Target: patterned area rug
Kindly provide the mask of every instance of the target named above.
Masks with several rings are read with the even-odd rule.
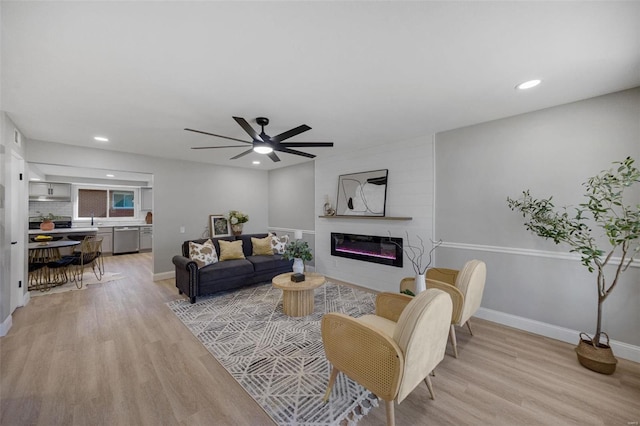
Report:
[[[331,367],[325,357],[321,336],[320,321],[325,312],[339,312],[356,317],[375,311],[375,295],[352,288],[328,283],[315,290],[315,310],[312,315],[296,318],[286,316],[282,310],[282,291],[268,283],[200,298],[194,305],[185,300],[169,302],[168,306],[186,326],[268,414],[278,425],[353,425],[374,406],[378,405],[375,396],[343,374],[339,374],[328,404],[323,401]]]

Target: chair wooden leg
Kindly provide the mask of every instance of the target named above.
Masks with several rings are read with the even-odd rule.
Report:
[[[432,383],[429,376],[428,374],[424,380],[427,386],[431,396],[432,401],[433,400],[435,400],[435,394],[434,392]]]
[[[385,401],[386,412],[387,426],[395,426],[394,405],[394,400],[390,400],[392,401]]]
[[[457,346],[457,342],[455,333],[455,329],[453,324],[451,324],[450,333],[450,337],[452,344],[455,358],[458,358]]]
[[[466,324],[469,331],[472,336],[473,336],[473,333],[470,325],[470,321],[468,319],[466,323]]]
[[[339,372],[338,368],[333,367],[331,373],[326,392],[325,391],[324,400],[323,398],[324,402],[328,402],[331,392],[331,391],[336,379]]]

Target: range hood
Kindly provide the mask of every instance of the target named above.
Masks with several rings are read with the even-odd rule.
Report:
[[[65,183],[32,181],[29,184],[29,201],[71,201],[71,184]]]

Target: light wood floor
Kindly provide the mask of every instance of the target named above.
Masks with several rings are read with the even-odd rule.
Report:
[[[165,302],[179,298],[173,280],[152,282],[150,253],[105,258],[107,271],[124,273],[125,279],[93,286],[86,290],[33,298],[27,306],[15,311],[11,331],[0,340],[0,425],[274,425],[270,419],[166,307]],[[636,425],[640,420],[640,364],[620,360],[616,373],[609,377],[579,367],[572,345],[544,338],[477,319],[472,321],[475,336],[470,337],[466,329],[458,329],[460,359],[453,359],[450,350],[433,377],[436,401],[429,400],[426,386],[421,385],[404,401],[396,407],[396,423],[402,425]],[[383,406],[372,410],[358,425],[385,425],[385,412]]]

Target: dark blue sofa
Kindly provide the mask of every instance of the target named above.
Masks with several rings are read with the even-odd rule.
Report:
[[[277,275],[292,271],[293,260],[284,260],[281,255],[275,254],[271,256],[253,256],[251,237],[258,238],[265,238],[268,234],[250,234],[215,238],[211,238],[219,257],[220,253],[219,240],[233,241],[242,240],[245,259],[236,259],[219,262],[199,268],[195,262],[189,259],[189,241],[202,244],[209,238],[185,241],[182,245],[182,255],[175,255],[172,260],[175,266],[175,274],[176,286],[181,294],[187,295],[191,303],[195,303],[196,297],[221,291],[234,289],[244,286],[269,281]]]

